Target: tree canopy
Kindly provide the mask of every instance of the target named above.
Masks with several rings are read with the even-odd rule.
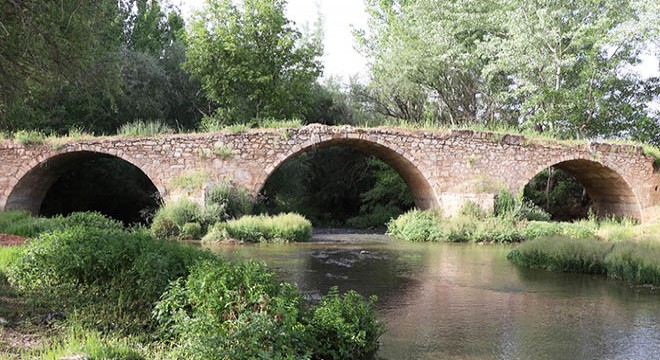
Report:
[[[448,124],[503,123],[551,131],[562,137],[610,136],[630,138],[659,143],[660,119],[647,106],[651,100],[658,100],[660,85],[658,78],[644,78],[630,68],[639,63],[643,51],[657,49],[660,32],[660,7],[655,1],[639,0],[629,2],[580,0],[576,1],[474,0],[466,1],[395,0],[366,0],[370,28],[356,34],[363,53],[369,58],[371,78],[365,93],[377,111],[387,116],[415,121],[431,120]]]
[[[200,81],[207,95],[217,106],[216,117],[227,123],[248,121],[252,119],[302,117],[308,109],[314,84],[323,69],[318,58],[323,53],[319,36],[305,37],[284,14],[286,0],[245,0],[237,2],[230,0],[208,0],[205,8],[194,16],[187,34],[188,56],[184,68]]]

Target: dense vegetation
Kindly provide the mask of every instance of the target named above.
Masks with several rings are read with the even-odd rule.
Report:
[[[342,295],[333,290],[319,302],[307,303],[293,285],[279,282],[273,273],[262,264],[254,261],[245,262],[220,258],[209,252],[174,242],[158,240],[141,228],[125,228],[118,222],[94,213],[75,213],[68,217],[51,219],[51,230],[43,230],[21,248],[3,249],[0,253],[0,269],[18,295],[25,298],[32,309],[46,309],[59,315],[47,321],[60,321],[64,327],[62,344],[44,344],[51,349],[33,352],[30,356],[64,356],[80,349],[80,343],[101,343],[85,345],[86,356],[97,357],[146,359],[156,357],[176,358],[182,356],[187,358],[248,359],[258,357],[274,358],[329,359],[359,358],[376,351],[384,326],[376,321],[373,309],[374,298],[366,299],[352,291]],[[27,221],[24,213],[0,213],[3,226],[18,218]],[[11,230],[5,226],[0,231]]]
[[[638,284],[648,284],[660,286],[660,265],[657,260],[660,255],[660,245],[656,239],[648,240],[628,240],[616,242],[609,242],[602,239],[590,238],[577,240],[563,237],[545,237],[523,243],[509,253],[508,258],[516,265],[535,268],[540,268],[552,271],[572,272],[592,274],[603,274],[615,279],[619,279]]]
[[[301,214],[310,219],[315,226],[327,227],[375,228],[384,226],[387,222],[413,206],[412,194],[403,179],[390,166],[374,157],[350,148],[341,146],[333,146],[304,153],[288,161],[272,174],[262,190],[260,210],[270,213],[277,213],[285,211],[293,211]]]

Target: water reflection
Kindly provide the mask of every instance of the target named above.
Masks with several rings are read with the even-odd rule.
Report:
[[[515,268],[506,259],[509,247],[454,244],[411,244],[394,241],[384,236],[362,235],[325,235],[315,243],[221,247],[216,249],[232,256],[263,259],[287,281],[295,282],[309,297],[316,297],[336,285],[342,290],[354,289],[365,295],[379,295],[378,311],[388,324],[388,332],[383,336],[379,359],[650,359],[660,357],[660,299],[656,290],[637,288],[598,276],[553,273]]]

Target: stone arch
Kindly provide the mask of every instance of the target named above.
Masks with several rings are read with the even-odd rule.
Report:
[[[55,182],[63,175],[74,168],[78,164],[97,159],[106,158],[112,158],[120,160],[133,166],[147,178],[162,198],[163,195],[157,182],[140,167],[133,162],[116,155],[104,152],[92,150],[83,150],[77,149],[71,151],[49,154],[40,159],[36,159],[34,163],[24,167],[20,173],[16,175],[17,181],[12,187],[6,200],[4,210],[26,210],[33,214],[39,214],[44,199],[46,195]]]
[[[600,216],[614,216],[618,218],[628,217],[642,221],[641,204],[632,186],[619,172],[601,162],[591,159],[566,157],[562,159],[557,159],[551,163],[534,169],[534,173],[529,173],[525,176],[524,181],[520,190],[530,182],[534,176],[551,166],[560,169],[575,178],[585,189],[592,201],[594,212]]]
[[[406,155],[403,151],[378,142],[357,137],[346,136],[315,141],[310,141],[302,145],[296,146],[275,161],[272,165],[265,169],[263,174],[258,178],[256,187],[257,193],[261,191],[267,181],[278,168],[291,159],[301,154],[312,150],[318,148],[333,146],[348,146],[369,155],[373,155],[386,163],[394,169],[406,183],[413,195],[414,201],[416,206],[421,209],[426,209],[438,207],[438,200],[433,188],[428,179],[430,178],[420,168],[416,166],[413,159]]]

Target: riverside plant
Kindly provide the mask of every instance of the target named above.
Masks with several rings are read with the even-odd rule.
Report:
[[[575,239],[564,237],[545,237],[523,243],[508,254],[508,259],[518,266],[545,269],[551,271],[572,272],[594,274],[603,274],[615,279],[624,280],[636,284],[648,284],[660,287],[660,264],[658,260],[660,256],[660,242],[653,240],[644,240],[636,241],[628,240],[613,242],[595,238]]]
[[[335,288],[317,302],[308,303],[294,285],[280,282],[275,274],[262,263],[255,261],[229,260],[200,249],[176,242],[157,240],[142,228],[126,228],[114,221],[95,214],[78,213],[71,219],[65,218],[66,226],[57,230],[43,232],[26,244],[15,249],[0,252],[0,270],[16,290],[29,301],[39,301],[49,309],[62,309],[69,318],[53,329],[64,329],[62,341],[48,341],[43,349],[29,350],[29,358],[57,358],[75,355],[87,358],[178,358],[201,359],[218,358],[241,359],[265,358],[334,359],[362,358],[375,352],[385,326],[376,319],[373,306],[376,297],[367,299],[353,291],[340,295]]]
[[[203,239],[203,241],[210,242],[214,242],[232,239],[241,242],[294,242],[307,241],[311,236],[312,227],[311,222],[300,215],[293,213],[287,213],[274,216],[261,215],[257,216],[244,216],[238,219],[217,223],[213,227]]]

